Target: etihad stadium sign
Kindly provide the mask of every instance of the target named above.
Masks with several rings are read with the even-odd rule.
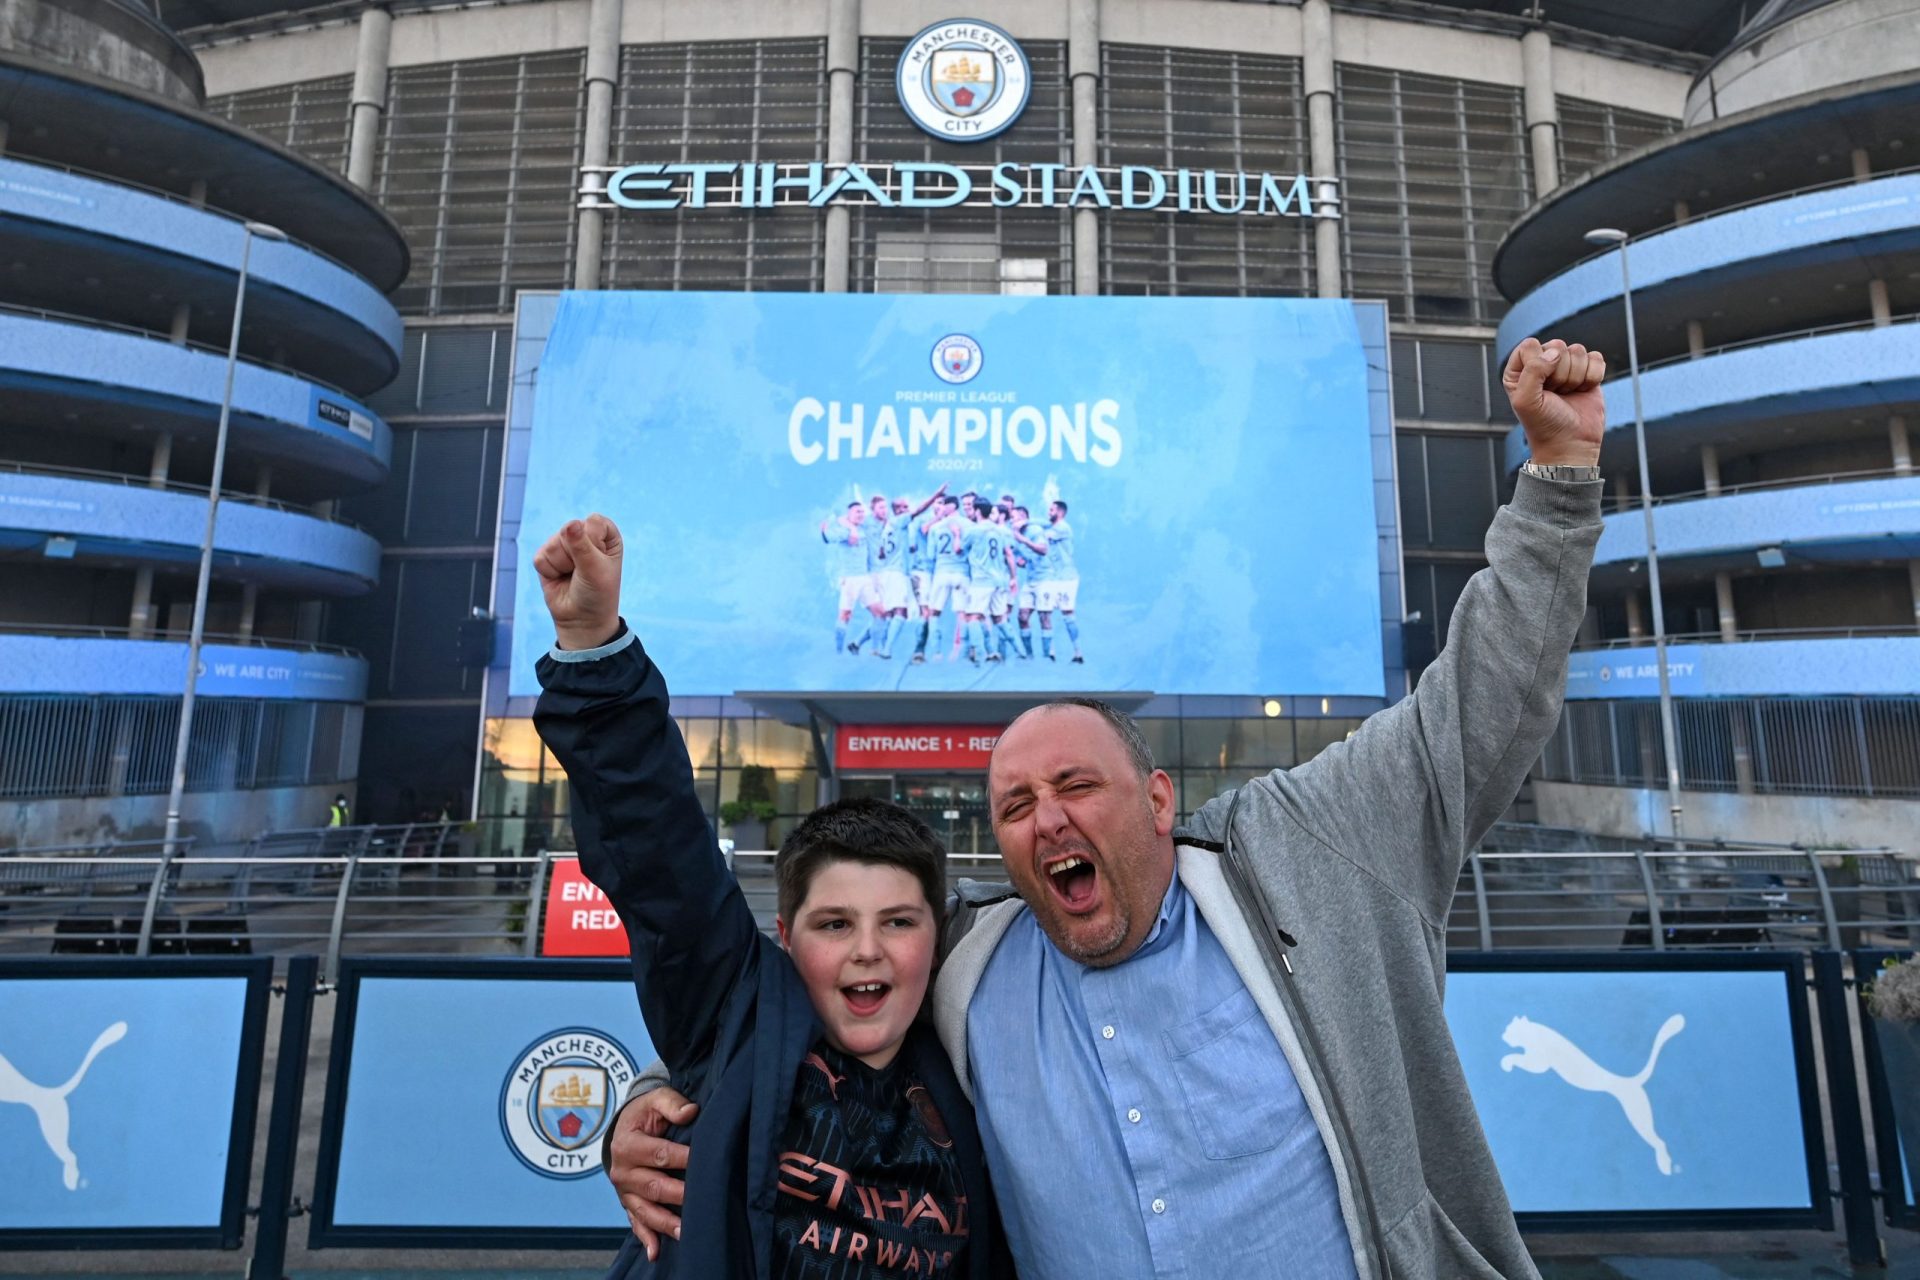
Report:
[[[795,206],[859,205],[906,209],[1046,207],[1302,218],[1339,218],[1340,206],[1338,182],[1303,174],[1252,173],[1232,170],[1014,163],[967,165],[932,162],[813,163],[652,163],[583,167],[580,207],[644,211],[727,209],[772,209]]]
[[[1334,179],[1236,170],[1050,164],[899,162],[746,162],[731,163],[654,162],[582,168],[579,207],[644,211],[810,207],[854,205],[907,209],[1039,207],[1305,218],[1339,218],[1339,185]],[[1029,101],[1033,76],[1028,57],[1012,37],[991,23],[954,18],[928,27],[909,40],[896,65],[896,93],[904,113],[920,129],[947,142],[969,144],[993,138],[1013,125]]]

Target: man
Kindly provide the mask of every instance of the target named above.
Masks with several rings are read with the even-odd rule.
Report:
[[[1049,504],[1049,526],[1046,532],[1050,578],[1048,589],[1037,598],[1037,607],[1042,613],[1041,624],[1043,632],[1052,632],[1052,614],[1057,610],[1063,616],[1064,626],[1073,648],[1072,663],[1083,664],[1084,659],[1079,642],[1079,629],[1074,615],[1080,579],[1074,556],[1073,530],[1067,519],[1069,508],[1065,501],[1055,500]],[[1051,651],[1051,635],[1044,640]]]
[[[335,796],[329,808],[329,816],[327,826],[331,828],[343,827],[349,824],[349,804],[346,795],[342,793]]]
[[[906,573],[912,522],[943,494],[944,484],[914,508],[904,499],[895,500],[890,507],[884,496],[876,495],[872,500],[875,525],[867,540],[870,581],[869,608],[873,616],[874,634],[880,637],[874,648],[875,657],[888,660],[914,598]]]
[[[1037,604],[1040,585],[1051,580],[1051,571],[1048,561],[1045,527],[1032,519],[1027,507],[1016,504],[1012,509],[1010,527],[1021,546],[1015,555],[1018,578],[1015,595],[1021,657],[1032,658],[1036,654],[1031,622]],[[1052,658],[1049,633],[1046,657]]]
[[[1025,713],[1000,738],[988,770],[992,822],[1018,897],[960,914],[965,933],[942,967],[934,1020],[976,1105],[1007,1233],[1024,1280],[1075,1276],[1534,1277],[1452,1046],[1442,1007],[1446,919],[1463,861],[1512,797],[1555,725],[1599,526],[1602,358],[1577,346],[1526,340],[1511,357],[1503,380],[1534,455],[1487,535],[1488,567],[1470,581],[1451,618],[1449,642],[1411,695],[1308,763],[1250,783],[1207,804],[1176,837],[1173,787],[1125,716],[1094,702],[1053,703]],[[654,1136],[689,1117],[685,1101],[662,1089],[618,1118],[608,1168],[641,1238],[669,1223],[675,1184],[652,1170],[677,1167],[684,1151]]]
[[[959,500],[949,497],[939,505],[935,519],[924,526],[924,534],[933,548],[934,566],[928,599],[929,623],[926,641],[936,662],[943,659],[943,643],[940,632],[941,618],[951,605],[956,640],[965,631],[960,621],[960,612],[965,603],[969,584],[968,565],[964,547],[969,520],[960,516],[963,504],[970,518],[972,512],[971,499],[963,494]]]
[[[867,635],[865,628],[850,643],[847,638],[854,609],[866,604],[871,595],[871,576],[867,570],[868,553],[861,537],[867,513],[864,504],[856,500],[849,504],[846,513],[837,520],[830,518],[821,522],[820,531],[821,540],[833,548],[833,573],[838,589],[837,622],[835,632],[835,651],[856,654]]]
[[[961,616],[964,624],[969,657],[977,663],[983,655],[988,663],[1002,662],[1003,621],[1009,606],[1014,571],[1011,539],[1006,528],[1007,509],[979,498],[975,504],[976,522],[966,533],[963,548],[968,561],[969,589]],[[957,661],[960,637],[956,633],[955,656]]]

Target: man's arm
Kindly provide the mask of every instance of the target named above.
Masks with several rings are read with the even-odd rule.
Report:
[[[1511,801],[1556,724],[1564,693],[1569,651],[1585,609],[1586,579],[1599,533],[1601,482],[1550,482],[1521,474],[1511,503],[1498,512],[1487,536],[1488,567],[1472,577],[1452,614],[1446,646],[1421,676],[1416,691],[1307,763],[1266,780],[1290,802],[1297,820],[1323,842],[1402,891],[1435,927],[1444,926],[1461,866],[1474,846]],[[1538,463],[1595,466],[1605,417],[1599,386],[1605,367],[1597,352],[1529,339],[1515,350],[1504,381]],[[1216,800],[1193,824],[1217,839],[1225,810]]]
[[[909,512],[909,520],[914,519],[926,511],[946,490],[948,482],[943,483]]]

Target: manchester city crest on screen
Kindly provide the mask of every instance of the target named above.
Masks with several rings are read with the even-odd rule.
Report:
[[[975,340],[965,334],[950,334],[936,343],[932,355],[932,367],[938,377],[949,384],[960,384],[969,381],[979,373],[982,360],[982,350]]]
[[[916,125],[934,136],[957,142],[981,141],[1009,128],[1024,109],[1031,91],[1031,72],[1026,56],[1010,35],[992,24],[956,18],[932,25],[910,40],[897,65],[897,91],[903,108]]]
[[[632,1056],[619,1041],[599,1031],[578,1027],[559,1030],[540,1037],[518,1055],[504,1082],[501,1097],[501,1130],[513,1154],[528,1167],[547,1177],[573,1180],[600,1171],[600,1140],[626,1088],[638,1072]]]

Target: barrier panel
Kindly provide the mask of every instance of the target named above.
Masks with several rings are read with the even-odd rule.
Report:
[[[1873,1128],[1883,1212],[1888,1225],[1920,1230],[1920,1195],[1915,1186],[1916,1160],[1920,1160],[1920,1149],[1902,1139],[1881,1036],[1875,1019],[1869,1016],[1863,1004],[1859,1012],[1868,1087],[1869,1114]],[[1852,953],[1857,984],[1866,987],[1887,960],[1906,960],[1912,952],[1865,950]],[[1909,1103],[1920,1109],[1920,1099]]]
[[[1520,1224],[1529,1231],[1833,1228],[1819,1094],[1800,953],[1484,955],[1454,953],[1448,960],[1446,1015],[1472,1095]]]
[[[342,962],[321,1132],[309,1246],[530,1247],[616,1247],[627,1232],[626,1218],[601,1174],[601,1139],[632,1077],[655,1056],[636,1002],[630,965],[622,961],[476,960],[397,960],[347,957]]]
[[[89,959],[0,960],[0,1249],[238,1248],[243,1238],[272,963],[270,959]]]

